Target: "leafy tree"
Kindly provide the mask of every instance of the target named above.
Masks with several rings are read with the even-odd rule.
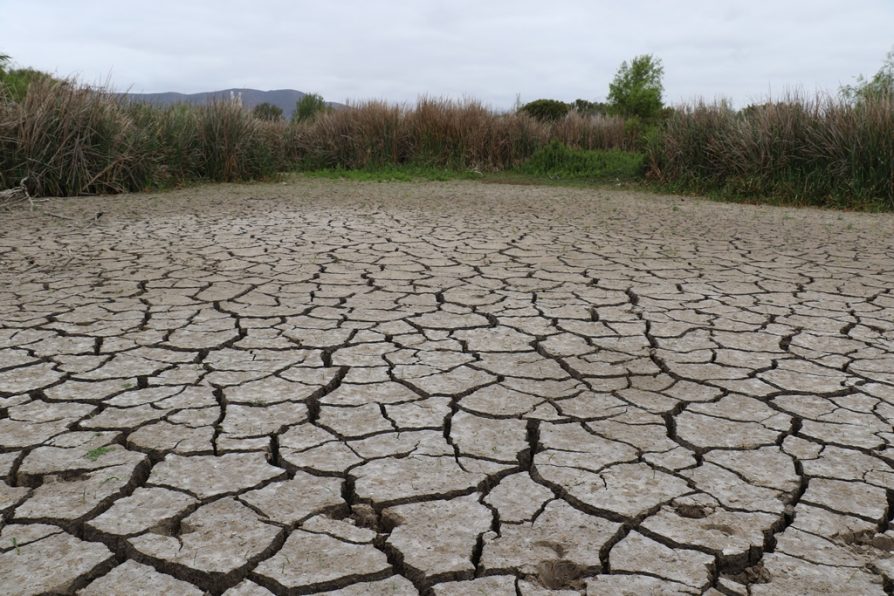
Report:
[[[297,102],[295,111],[292,117],[292,122],[302,122],[311,120],[319,114],[328,110],[326,103],[321,95],[313,93],[305,95]]]
[[[524,112],[536,119],[540,121],[553,121],[561,119],[569,112],[570,108],[568,104],[557,100],[547,99],[539,99],[528,103],[521,107],[520,111]]]
[[[609,87],[608,100],[610,111],[615,114],[626,117],[636,117],[645,121],[656,119],[660,117],[663,106],[663,89],[662,78],[664,70],[660,59],[648,54],[635,57],[629,64],[625,61],[621,65]]]
[[[279,107],[268,102],[264,102],[255,107],[252,112],[254,117],[263,120],[276,122],[282,120],[283,116],[283,110]]]
[[[573,110],[583,115],[606,115],[608,112],[608,105],[602,102],[595,102],[582,99],[576,99],[571,105]]]
[[[870,80],[861,75],[857,76],[855,85],[842,86],[840,90],[841,96],[850,101],[859,102],[871,99],[885,97],[894,97],[894,49],[887,53],[882,66],[879,70]]]
[[[11,60],[10,56],[6,54],[0,53],[0,76],[5,75],[6,68]]]

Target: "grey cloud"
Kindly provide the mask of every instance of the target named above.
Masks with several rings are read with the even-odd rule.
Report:
[[[894,40],[894,5],[887,0],[790,0],[785,2],[633,1],[623,2],[470,0],[365,2],[350,0],[331,3],[260,0],[255,2],[159,0],[151,4],[127,1],[0,0],[0,52],[11,54],[19,63],[94,82],[109,80],[115,88],[142,91],[201,91],[228,87],[291,88],[319,92],[332,100],[378,98],[411,102],[421,94],[476,97],[497,107],[510,107],[518,93],[525,101],[539,97],[602,99],[606,96],[608,84],[621,61],[642,53],[654,53],[664,60],[666,97],[671,103],[696,97],[730,97],[739,105],[792,88],[834,90],[860,73],[873,73]]]

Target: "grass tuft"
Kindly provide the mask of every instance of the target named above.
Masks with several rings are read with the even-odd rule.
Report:
[[[84,457],[92,462],[96,462],[98,460],[103,456],[112,451],[111,447],[103,446],[87,451]]]

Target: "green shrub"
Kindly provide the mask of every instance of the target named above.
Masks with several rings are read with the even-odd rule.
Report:
[[[621,179],[628,180],[643,177],[645,166],[645,156],[639,153],[616,150],[588,151],[572,149],[561,143],[554,141],[539,150],[519,168],[522,173],[564,179]]]
[[[550,122],[558,120],[566,116],[572,107],[567,104],[558,100],[546,99],[539,99],[521,106],[520,110],[539,121],[546,122]]]
[[[295,110],[292,117],[292,121],[296,123],[309,121],[314,119],[317,115],[327,112],[329,108],[320,94],[307,94],[297,101]]]
[[[21,102],[24,98],[28,88],[33,82],[40,81],[53,81],[62,82],[47,73],[33,69],[27,68],[9,70],[5,72],[0,72],[0,87],[7,96],[14,101]]]
[[[841,86],[840,95],[849,101],[858,103],[862,101],[894,96],[894,49],[887,53],[882,66],[873,77],[868,79],[862,75],[858,76],[854,85]]]
[[[609,115],[609,108],[608,104],[601,102],[595,102],[582,99],[577,99],[570,106],[573,111],[586,116],[605,116]]]
[[[253,116],[262,120],[276,122],[283,119],[283,110],[279,107],[268,102],[264,102],[256,106],[252,111]]]

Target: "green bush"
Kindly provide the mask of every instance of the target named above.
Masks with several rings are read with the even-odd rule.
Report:
[[[318,115],[325,112],[329,109],[322,96],[318,94],[307,94],[297,101],[295,110],[292,117],[292,122],[297,123],[311,121]]]
[[[617,179],[630,180],[642,177],[645,169],[645,156],[639,153],[617,150],[608,150],[592,151],[572,149],[561,143],[554,141],[539,150],[518,169],[523,173],[561,179]]]
[[[609,108],[608,104],[601,102],[597,102],[581,99],[577,99],[570,105],[571,109],[579,114],[587,116],[609,116]]]
[[[283,110],[277,106],[267,102],[265,102],[256,106],[252,111],[253,116],[262,120],[276,122],[283,119]]]
[[[544,122],[550,122],[559,120],[567,115],[571,108],[568,104],[557,100],[547,99],[539,99],[528,103],[519,108],[521,112],[525,113],[539,121]]]
[[[19,102],[23,100],[29,86],[36,81],[52,81],[57,79],[48,74],[34,69],[26,68],[20,69],[13,69],[0,74],[0,86],[5,94],[14,101]]]
[[[894,50],[888,52],[882,66],[873,77],[868,79],[862,75],[858,76],[854,85],[841,86],[840,95],[847,100],[857,103],[862,101],[894,96]]]

